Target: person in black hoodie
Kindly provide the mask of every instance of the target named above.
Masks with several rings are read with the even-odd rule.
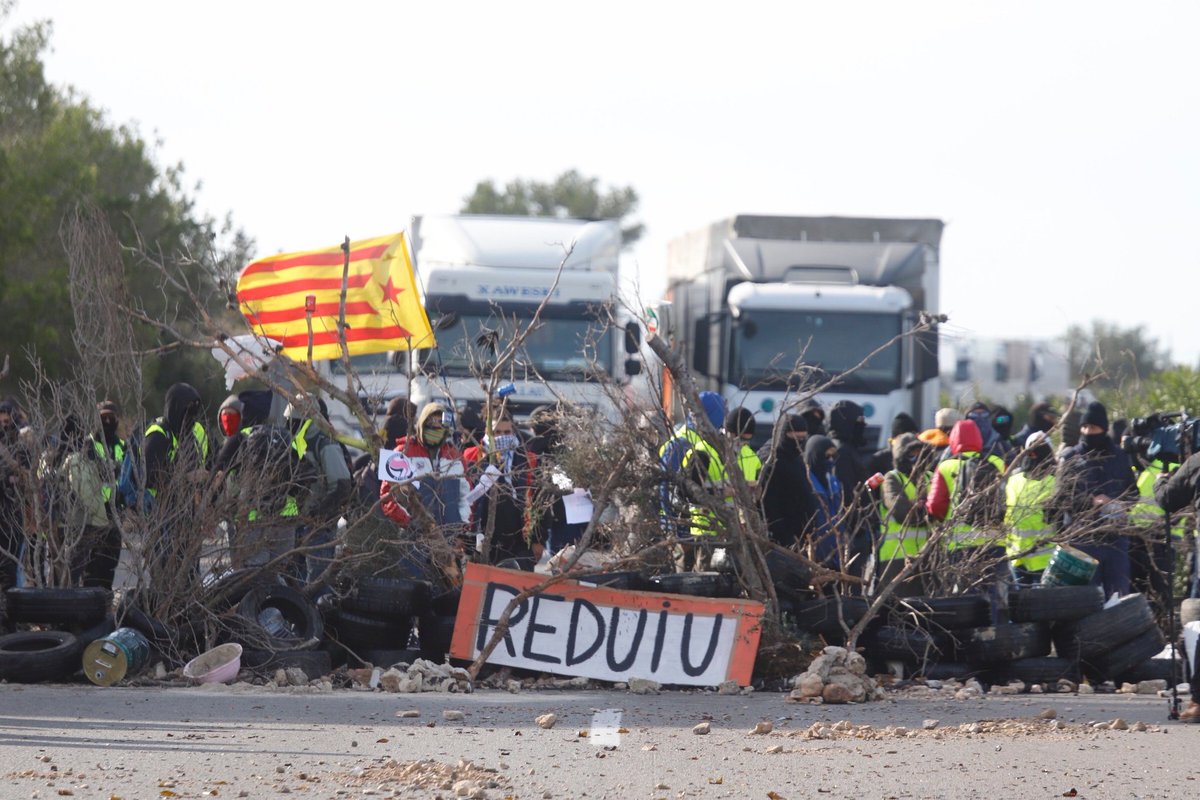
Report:
[[[794,413],[803,418],[806,422],[809,436],[827,434],[825,423],[826,415],[824,410],[815,398],[809,398],[799,405]]]
[[[1079,443],[1063,451],[1056,479],[1055,497],[1051,504],[1071,514],[1066,533],[1079,541],[1078,548],[1100,561],[1093,582],[1102,585],[1106,596],[1128,593],[1130,586],[1129,540],[1124,530],[1128,520],[1122,503],[1137,498],[1135,479],[1128,457],[1109,437],[1106,407],[1098,402],[1091,402],[1081,417]]]
[[[766,444],[759,454],[765,466],[760,478],[764,514],[770,535],[775,542],[785,547],[793,547],[805,526],[811,507],[811,490],[804,460],[805,441],[809,437],[807,420],[798,414],[791,414],[785,419],[783,431],[770,459],[771,446]]]
[[[873,557],[878,526],[878,514],[865,482],[869,474],[861,450],[866,444],[865,434],[866,424],[863,409],[856,402],[841,400],[834,404],[829,415],[830,435],[836,445],[836,459],[834,469],[842,491],[847,509],[846,529],[850,536],[850,562],[842,566],[851,574],[862,576]]]
[[[1028,441],[1029,436],[1036,432],[1049,433],[1058,422],[1061,415],[1048,402],[1038,402],[1031,407],[1027,423],[1015,434],[1014,441],[1018,444]]]
[[[867,474],[872,475],[876,473],[885,474],[894,468],[893,444],[902,434],[911,433],[915,436],[920,433],[920,429],[912,416],[905,412],[899,412],[893,419],[891,426],[891,432],[887,445],[873,454],[867,467]]]
[[[810,487],[809,507],[803,542],[810,547],[811,557],[818,562],[835,569],[843,566],[843,548],[847,539],[846,494],[836,475],[835,443],[829,437],[818,435],[808,437],[805,448],[805,459]],[[851,539],[850,558],[856,558]]]
[[[1012,413],[1003,406],[997,405],[992,408],[991,415],[991,421],[992,427],[999,439],[1009,450],[1005,457],[1006,463],[1011,461],[1022,448],[1017,442],[1024,440],[1016,440],[1013,436],[1013,429],[1014,421]]]
[[[202,408],[201,398],[197,390],[188,383],[176,383],[169,388],[165,396],[163,416],[155,420],[146,430],[143,447],[146,468],[145,487],[153,496],[157,496],[175,480],[180,472],[194,477],[202,473],[208,461],[209,447],[207,435],[200,420]]]

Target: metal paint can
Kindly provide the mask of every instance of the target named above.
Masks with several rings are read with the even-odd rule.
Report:
[[[1078,549],[1064,545],[1060,545],[1055,548],[1049,563],[1042,576],[1041,583],[1046,586],[1089,585],[1099,565],[1097,560]]]
[[[128,677],[133,677],[145,668],[150,658],[150,643],[137,629],[123,627],[104,637],[94,641],[84,650],[83,663],[83,672],[91,682],[99,686],[110,686]]]

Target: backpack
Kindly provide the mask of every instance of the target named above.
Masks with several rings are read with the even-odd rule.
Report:
[[[984,456],[962,459],[955,482],[955,488],[953,501],[955,518],[957,522],[975,527],[980,527],[997,524],[1002,521],[1004,507],[999,493],[1000,471]]]
[[[128,440],[123,459],[118,470],[115,500],[119,508],[134,508],[147,511],[151,506],[153,498],[145,487],[145,465],[142,456],[142,443],[140,435],[134,435]]]
[[[235,458],[236,475],[234,479],[241,499],[248,506],[266,513],[276,513],[284,507],[288,496],[297,497],[302,491],[304,469],[293,448],[291,438],[286,430],[275,425],[256,425],[245,433]]]

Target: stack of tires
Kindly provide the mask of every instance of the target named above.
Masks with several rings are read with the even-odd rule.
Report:
[[[1054,631],[1055,646],[1059,654],[1079,664],[1084,674],[1092,680],[1121,682],[1128,679],[1142,679],[1138,672],[1153,672],[1155,665],[1148,663],[1166,645],[1166,639],[1156,623],[1151,607],[1143,594],[1133,594],[1106,608],[1098,609],[1076,620],[1058,625]],[[1170,678],[1168,665],[1168,675],[1153,674],[1154,678]]]
[[[111,605],[111,593],[101,588],[14,588],[5,591],[0,609],[0,624],[5,632],[0,638],[0,679],[20,683],[55,681],[65,680],[80,671],[83,649],[94,640],[112,633],[115,628]],[[13,631],[17,624],[37,626],[36,630]]]
[[[328,609],[326,616],[331,639],[355,661],[384,667],[401,662],[410,663],[417,655],[409,649],[414,617],[424,617],[430,610],[430,585],[425,582],[407,578],[362,577],[357,579],[342,598]]]

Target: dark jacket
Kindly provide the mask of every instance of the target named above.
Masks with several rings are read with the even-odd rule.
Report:
[[[1099,437],[1098,447],[1090,447],[1083,441],[1063,451],[1057,473],[1055,494],[1051,504],[1072,514],[1072,524],[1100,528],[1108,527],[1108,522],[1117,528],[1124,524],[1111,507],[1096,506],[1092,499],[1104,494],[1113,500],[1130,500],[1138,495],[1129,457],[1106,436]]]
[[[806,540],[811,543],[814,559],[828,565],[840,564],[838,545],[838,532],[846,530],[844,513],[846,504],[844,490],[837,477],[835,465],[827,463],[825,453],[833,443],[830,438],[818,435],[810,437],[806,444],[805,459],[811,490],[811,496],[806,527]]]
[[[1190,505],[1196,505],[1200,497],[1200,452],[1189,457],[1176,472],[1167,479],[1159,479],[1154,488],[1155,499],[1166,512],[1172,514],[1184,510]]]
[[[763,459],[765,468],[760,478],[764,514],[770,535],[779,544],[785,547],[793,547],[810,516],[813,498],[802,451],[792,440],[784,436],[780,444],[775,448],[773,460]],[[763,451],[759,457],[769,454]]]
[[[474,503],[473,516],[479,533],[487,534],[491,525],[490,563],[494,564],[506,559],[533,556],[532,543],[542,541],[531,526],[530,513],[535,485],[536,456],[521,448],[513,451],[511,463],[495,486]],[[489,463],[483,446],[473,446],[464,451],[464,460],[467,464],[472,483],[477,483]],[[494,513],[495,523],[490,521]]]
[[[156,431],[146,435],[143,446],[146,469],[146,488],[160,490],[168,480],[168,474],[173,463],[184,457],[192,468],[203,466],[203,458],[196,450],[196,442],[190,428],[197,419],[192,407],[202,401],[197,389],[186,383],[176,383],[169,388],[165,396],[163,415],[156,422],[164,428],[169,436]],[[176,449],[175,459],[170,456],[173,444]],[[175,437],[174,443],[170,435]]]

